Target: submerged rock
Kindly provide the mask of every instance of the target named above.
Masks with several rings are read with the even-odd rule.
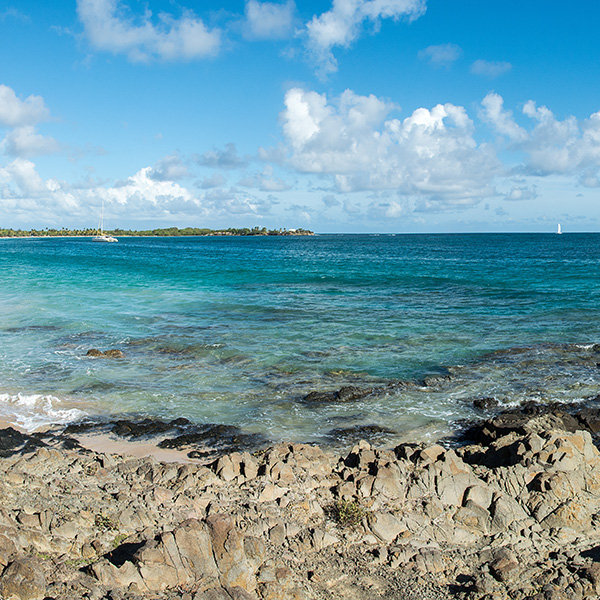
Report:
[[[124,354],[121,350],[117,349],[110,349],[106,351],[102,351],[94,348],[87,351],[86,356],[94,358],[124,358]]]
[[[364,398],[365,397],[372,393],[373,389],[364,389],[353,386],[345,386],[336,391],[313,391],[306,395],[303,399],[304,402],[311,404],[334,402],[348,402]]]

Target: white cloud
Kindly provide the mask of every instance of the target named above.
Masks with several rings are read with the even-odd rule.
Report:
[[[214,173],[211,177],[203,179],[198,186],[204,189],[210,189],[223,186],[226,182],[225,178],[222,174],[218,173]]]
[[[434,66],[442,66],[446,67],[450,65],[460,58],[462,51],[460,47],[455,44],[449,43],[446,44],[430,46],[419,52],[419,58],[427,60]]]
[[[25,100],[20,100],[11,88],[5,85],[0,84],[0,126],[8,127],[12,128],[33,125],[50,119],[50,112],[45,105],[42,97],[33,95],[28,96]]]
[[[424,14],[426,7],[426,0],[333,0],[332,8],[319,16],[315,15],[306,27],[309,48],[314,57],[319,63],[321,72],[325,74],[335,71],[337,67],[337,63],[332,53],[334,46],[348,47],[358,38],[361,33],[364,22],[371,22],[377,28],[381,19],[386,18],[398,19],[404,17],[409,20],[413,20]]]
[[[483,120],[492,124],[500,134],[504,135],[514,141],[524,141],[527,137],[527,132],[515,122],[511,111],[505,110],[503,106],[503,99],[498,93],[488,93],[482,102],[483,111],[480,112],[480,116]]]
[[[8,187],[5,188],[4,197],[12,196],[20,198],[29,196],[38,197],[49,191],[47,186],[37,172],[34,163],[26,159],[18,158],[10,162],[4,169],[0,168],[0,178],[6,186],[11,185],[10,192]]]
[[[291,186],[283,180],[273,176],[273,170],[270,165],[266,165],[262,173],[260,173],[246,177],[239,181],[239,185],[246,187],[258,189],[258,190],[268,192],[279,192],[289,190]]]
[[[363,190],[395,190],[405,196],[419,197],[438,206],[462,208],[478,203],[482,198],[493,194],[492,181],[500,170],[500,165],[492,149],[484,144],[478,145],[473,136],[474,126],[464,108],[447,103],[430,109],[420,108],[403,120],[387,118],[395,105],[372,96],[359,96],[348,90],[331,102],[324,95],[295,88],[288,91],[285,97],[285,109],[281,115],[283,131],[289,147],[289,163],[300,172],[328,175],[337,191],[346,193]]]
[[[244,31],[246,37],[250,39],[282,39],[287,37],[291,34],[295,10],[295,3],[291,0],[283,4],[268,2],[260,2],[256,0],[248,0],[246,4],[245,11],[246,20]]]
[[[471,73],[491,78],[495,78],[506,73],[512,69],[512,65],[510,63],[502,61],[495,62],[480,59],[475,61],[471,66]]]
[[[406,215],[410,210],[408,202],[396,200],[374,200],[369,204],[368,211],[368,215],[370,219],[377,221],[384,221],[388,219],[396,219]]]
[[[77,0],[77,11],[90,44],[97,49],[125,55],[133,62],[145,62],[155,59],[170,61],[198,59],[214,55],[220,47],[221,35],[218,29],[209,30],[201,20],[196,18],[191,12],[185,11],[179,19],[164,13],[159,14],[157,23],[153,23],[151,11],[146,11],[138,24],[131,17],[127,17],[121,3],[116,0]]]
[[[581,184],[587,187],[596,187],[599,181],[600,161],[600,112],[594,113],[587,119],[579,121],[573,116],[569,116],[562,120],[557,119],[550,109],[544,106],[539,106],[532,100],[526,102],[523,107],[523,114],[533,122],[533,126],[528,128],[517,125],[511,112],[504,109],[502,96],[493,93],[487,95],[482,102],[483,109],[480,114],[483,119],[493,125],[497,132],[509,138],[512,143],[512,150],[524,153],[524,158],[519,156],[520,165],[516,169],[534,176],[564,175],[576,177]]]
[[[228,169],[232,169],[241,168],[247,165],[248,161],[246,158],[240,157],[237,153],[237,149],[235,143],[227,143],[224,150],[214,149],[205,153],[198,158],[197,161],[200,165],[213,168]]]
[[[174,153],[160,160],[149,172],[149,177],[157,181],[173,181],[191,177],[187,166],[178,154]]]
[[[46,137],[36,132],[34,126],[22,126],[11,131],[0,144],[0,149],[7,155],[23,157],[29,157],[46,154],[52,154],[60,151],[60,146],[57,141],[50,137]]]
[[[511,188],[509,193],[505,195],[505,200],[514,201],[530,200],[538,197],[538,193],[535,186],[529,187],[525,185],[516,185]]]
[[[164,180],[158,180],[153,177],[153,169],[149,167],[144,167],[128,179],[118,185],[107,188],[98,188],[91,190],[93,194],[101,197],[111,203],[124,206],[149,206],[160,207],[164,206],[165,202],[174,200],[183,201],[197,207],[198,203],[189,190],[172,181]]]

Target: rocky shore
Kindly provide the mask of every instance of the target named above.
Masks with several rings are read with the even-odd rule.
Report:
[[[596,443],[600,422],[597,410],[568,411],[561,407],[529,405],[469,427],[463,440],[434,445],[404,444],[391,449],[379,449],[362,440],[342,456],[305,444],[282,444],[255,451],[235,451],[207,457],[207,463],[162,463],[151,457],[141,458],[88,451],[66,432],[28,436],[8,427],[0,431],[0,598],[27,600],[126,600],[286,600],[373,599],[416,600],[460,598],[472,600],[575,600],[600,597],[600,456]],[[146,423],[146,434],[153,433],[152,423]]]

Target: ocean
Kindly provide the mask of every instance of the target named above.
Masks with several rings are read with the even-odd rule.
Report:
[[[0,239],[0,419],[31,430],[44,425],[125,417],[173,419],[184,417],[195,423],[232,424],[249,433],[259,433],[273,441],[303,441],[338,446],[367,435],[385,444],[432,439],[447,435],[483,412],[472,405],[477,399],[492,398],[502,407],[528,401],[592,401],[600,390],[600,280],[600,234],[425,234],[419,235],[319,235],[308,237],[225,237],[121,238],[118,244],[98,244],[84,238]],[[315,391],[332,392],[348,386],[375,392],[354,400],[307,401],[307,395]],[[124,358],[91,358],[85,354],[91,349],[121,349]]]

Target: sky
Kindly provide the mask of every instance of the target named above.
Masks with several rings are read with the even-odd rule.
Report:
[[[105,228],[206,227],[306,228],[318,232],[484,232],[557,231],[600,231],[600,3],[588,1],[524,0],[337,0],[320,1],[192,0],[0,0],[0,228],[95,227],[104,204]]]

